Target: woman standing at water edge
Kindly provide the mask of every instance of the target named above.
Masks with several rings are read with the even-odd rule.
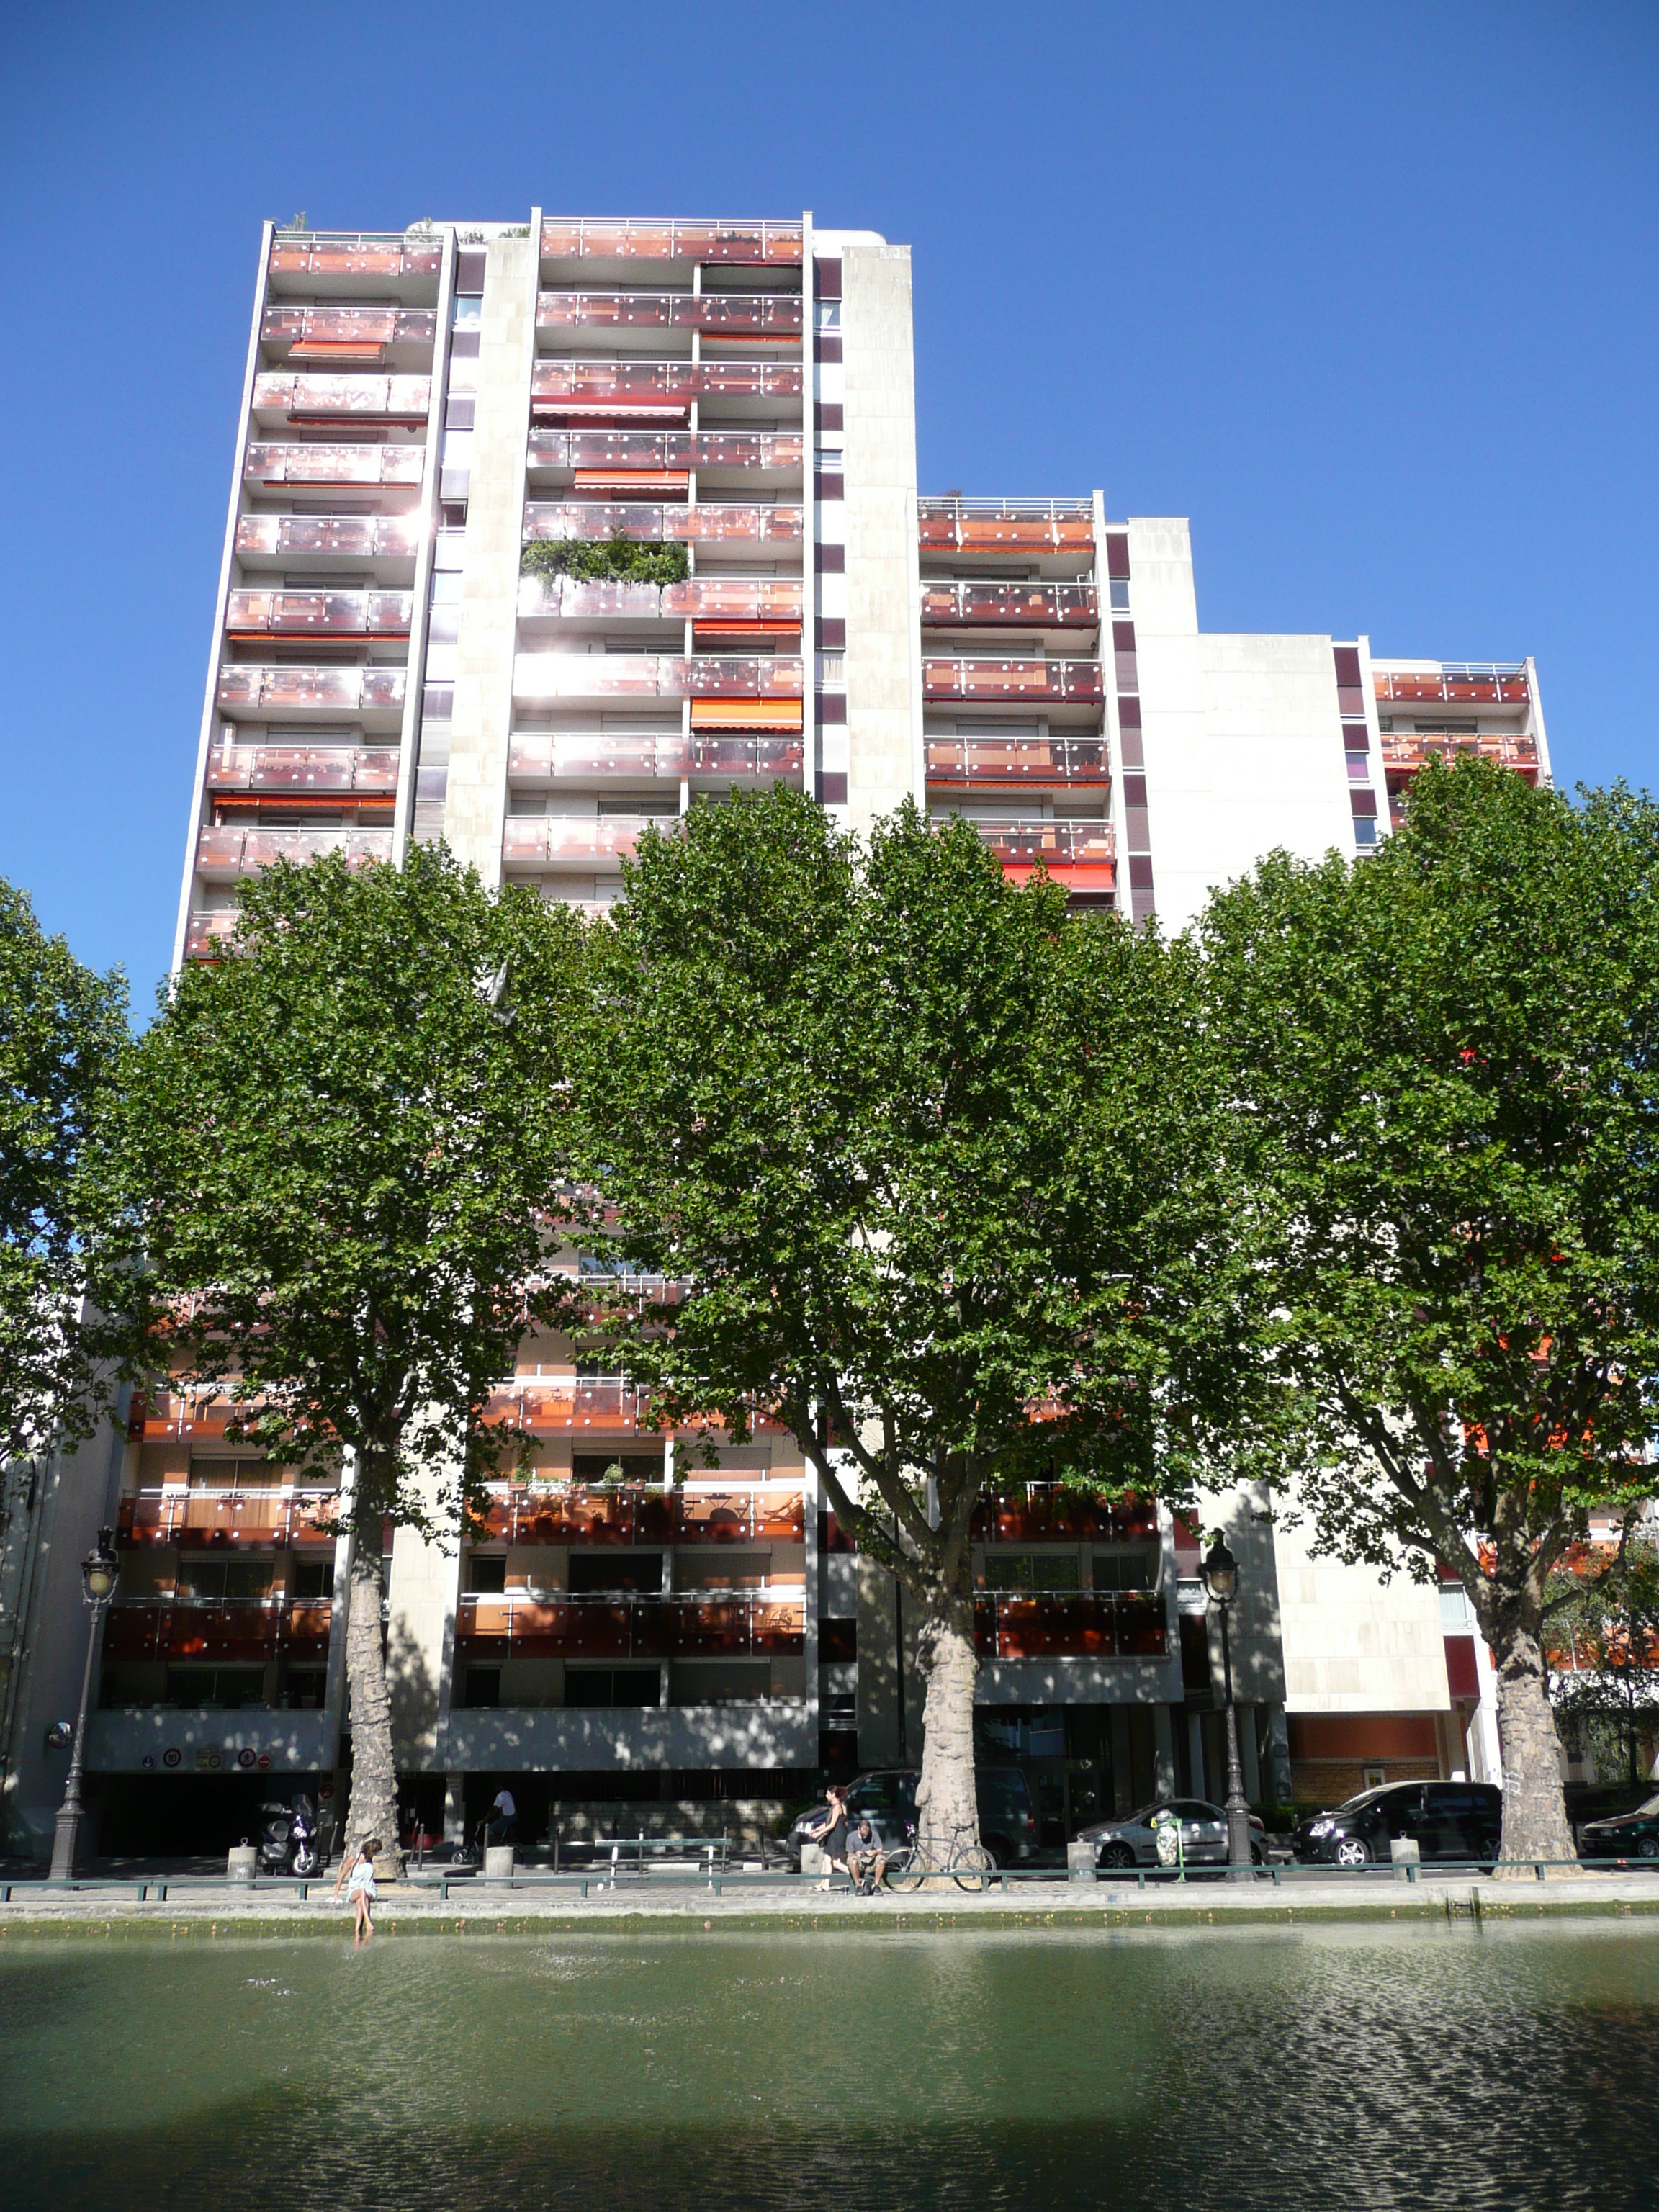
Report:
[[[823,1853],[825,1877],[818,1887],[824,1891],[830,1891],[831,1871],[848,1872],[846,1856],[848,1848],[848,1814],[845,1791],[833,1784],[826,1790],[827,1811],[817,1827],[808,1832],[810,1839],[818,1843]]]
[[[374,1932],[371,1910],[376,1896],[374,1859],[382,1847],[380,1838],[368,1838],[343,1861],[334,1887],[334,1894],[338,1896],[342,1885],[349,1878],[347,1896],[353,1907],[355,1917],[354,1945],[362,1945]]]

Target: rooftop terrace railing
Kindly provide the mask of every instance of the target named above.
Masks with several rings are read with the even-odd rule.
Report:
[[[1530,697],[1525,664],[1443,664],[1436,671],[1392,671],[1373,667],[1375,695],[1379,702],[1525,704]]]
[[[438,276],[442,265],[442,244],[437,238],[410,242],[404,234],[278,232],[273,240],[270,259],[271,272],[302,275]]]
[[[739,265],[800,265],[803,253],[803,231],[799,222],[566,218],[545,217],[541,226],[541,258],[627,258],[690,261]]]
[[[1048,500],[981,500],[929,496],[918,501],[920,544],[923,550],[995,551],[1006,550],[1092,551],[1094,544],[1092,505],[1089,501]]]

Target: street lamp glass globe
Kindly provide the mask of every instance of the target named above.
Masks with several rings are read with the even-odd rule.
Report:
[[[1229,1605],[1237,1595],[1238,1584],[1238,1563],[1218,1531],[1203,1562],[1202,1573],[1206,1591],[1212,1602],[1224,1607]]]
[[[97,1545],[82,1560],[82,1568],[87,1596],[94,1603],[102,1602],[110,1597],[118,1580],[119,1559],[115,1548],[112,1528],[100,1529]]]

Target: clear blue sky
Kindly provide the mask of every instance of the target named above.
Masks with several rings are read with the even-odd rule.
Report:
[[[126,963],[141,1012],[169,957],[260,222],[304,209],[317,226],[399,228],[419,216],[521,220],[533,203],[558,212],[780,215],[874,228],[915,248],[921,484],[986,493],[1105,491],[1109,513],[1191,516],[1205,628],[1370,634],[1375,650],[1474,659],[1536,655],[1559,776],[1659,783],[1653,752],[1659,454],[1659,8],[1644,4],[1045,5],[642,5],[302,6],[11,7],[0,23],[1,171],[11,270],[0,372],[7,429],[0,556],[0,866],[86,961]]]

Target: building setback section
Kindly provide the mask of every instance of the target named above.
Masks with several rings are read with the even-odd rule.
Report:
[[[1111,517],[1101,491],[1013,497],[918,494],[910,248],[814,223],[543,218],[522,225],[424,225],[391,237],[264,231],[180,906],[179,958],[219,957],[245,878],[278,855],[389,859],[440,835],[484,877],[600,911],[646,827],[671,830],[702,797],[790,782],[861,832],[905,800],[969,821],[1016,880],[1045,866],[1073,901],[1180,928],[1268,850],[1362,856],[1387,830],[1425,758],[1471,750],[1547,781],[1548,753],[1534,665],[1373,659],[1367,639],[1205,634],[1184,520]],[[757,1817],[805,1793],[816,1771],[916,1764],[922,1740],[915,1623],[901,1590],[835,1526],[794,1438],[769,1428],[674,1487],[674,1453],[624,1377],[589,1372],[579,1342],[529,1341],[499,1394],[534,1440],[526,1479],[498,1485],[487,1532],[447,1546],[397,1532],[387,1609],[395,1727],[410,1816],[458,1835],[507,1779],[532,1831],[576,1802],[617,1826]],[[108,1848],[208,1848],[248,1828],[259,1798],[299,1783],[334,1792],[347,1752],[342,1612],[349,1555],[315,1499],[223,1436],[224,1409],[157,1393],[28,1492],[0,1554],[6,1830],[33,1848],[48,1838],[66,1757],[46,1743],[84,1633],[60,1534],[118,1521],[125,1572],[106,1637],[89,1762]],[[1220,1650],[1198,1580],[1199,1534],[1155,1508],[1125,1513],[1041,1490],[987,1503],[975,1528],[981,1755],[1024,1769],[1041,1846],[1158,1793],[1223,1794]],[[1495,1771],[1490,1665],[1449,1593],[1322,1562],[1237,1497],[1211,1501],[1245,1569],[1233,1647],[1247,1785],[1257,1800],[1328,1796],[1376,1775]],[[622,543],[653,555],[647,575],[592,574],[557,550]]]

